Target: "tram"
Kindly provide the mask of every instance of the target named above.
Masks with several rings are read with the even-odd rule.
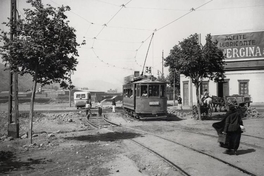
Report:
[[[143,119],[152,118],[167,117],[167,106],[166,87],[167,83],[163,81],[159,81],[155,78],[152,76],[138,76],[129,81],[127,81],[127,83],[123,85],[123,107],[126,112],[132,116],[136,118]]]

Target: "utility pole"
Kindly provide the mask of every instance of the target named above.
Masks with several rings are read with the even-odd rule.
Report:
[[[161,77],[164,78],[164,62],[163,64],[164,60],[164,50],[162,50],[162,72]]]
[[[70,83],[69,92],[69,107],[71,107],[71,85]],[[71,80],[71,75],[72,73],[70,71],[70,78]]]
[[[176,94],[175,91],[176,93],[175,89],[176,85],[175,86],[176,82],[175,80],[176,78],[176,67],[174,70],[174,74],[173,78],[174,76],[173,87],[173,106],[175,106],[175,98]]]
[[[18,138],[19,136],[19,130],[18,113],[19,115],[18,106],[18,75],[17,71],[13,72],[10,68],[9,79],[9,95],[8,114],[8,136],[10,136],[14,138]],[[10,40],[12,41],[14,37],[16,34],[16,27],[17,11],[16,0],[11,0],[11,6],[10,21],[11,25],[10,32]],[[9,63],[11,68],[12,64],[12,63]],[[10,53],[10,54],[12,58],[12,53]],[[14,109],[14,113],[13,111]]]

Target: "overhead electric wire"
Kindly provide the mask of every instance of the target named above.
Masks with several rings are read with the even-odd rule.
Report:
[[[126,4],[122,4],[119,10],[109,19],[107,23],[104,24],[102,28],[96,36],[95,38],[94,36],[94,40],[91,48],[94,52],[94,47],[95,41],[97,38],[101,33],[104,29],[106,26],[107,28],[107,26],[115,17],[124,7],[132,1],[133,0],[128,1]],[[98,55],[95,56],[100,57]],[[100,61],[105,62],[103,60]],[[108,63],[107,64],[108,66]]]
[[[122,29],[135,30],[140,30],[153,31],[152,29],[148,29],[138,28],[126,27],[112,26],[107,26],[110,28],[117,28]]]
[[[214,0],[211,0],[207,2],[202,4],[202,5],[199,6],[195,8],[191,8],[191,10],[183,15],[172,21],[161,27],[157,29],[155,29],[155,32],[159,31],[164,28],[177,21],[185,16],[198,9],[211,2],[212,1]],[[145,41],[152,35],[148,36],[146,40],[143,41]],[[143,68],[145,65],[146,60],[145,60]],[[140,48],[142,46],[141,44]],[[135,60],[136,62],[136,57]],[[144,68],[143,69],[144,71]],[[142,72],[143,74],[143,71]]]
[[[164,28],[177,21],[187,15],[198,9],[211,2],[212,1],[214,0],[211,0],[195,8],[191,8],[190,11],[179,17],[165,25],[157,29],[157,31],[158,31]]]
[[[172,9],[160,8],[156,8],[142,7],[126,7],[128,8],[135,9],[150,10],[155,10],[170,11],[189,11],[185,9],[186,10],[182,9]]]
[[[126,5],[131,2],[133,0],[131,0],[129,1],[124,5],[123,3],[121,6],[119,10],[109,19],[107,23],[105,23],[100,31],[96,36],[97,38],[106,26],[107,28],[107,26],[114,18],[125,6]]]
[[[93,0],[96,1],[107,4],[114,6],[119,6],[119,5],[107,2],[99,0]]]
[[[106,27],[119,28],[115,26],[108,26],[108,25],[122,9],[126,7],[126,5],[130,3],[133,0],[131,0],[126,3],[121,5],[120,9],[109,19],[107,23],[103,24],[102,28],[97,35],[92,39],[94,40],[91,49],[94,51],[95,48],[94,47],[95,41],[101,33],[105,28]],[[198,9],[209,3],[214,0],[211,0],[195,8],[191,8],[191,10],[181,16],[170,22],[159,28],[154,30],[153,34],[158,31],[159,31],[177,21],[185,16]],[[145,42],[146,41],[152,36],[153,38],[153,35],[149,35],[146,39],[142,41],[140,45],[136,51],[135,60],[138,65],[136,58],[138,51],[142,46]],[[91,24],[96,24],[92,22],[74,12],[70,11],[71,12],[83,19]],[[105,3],[112,5],[117,6],[117,5],[109,3],[103,1],[97,0],[97,1]],[[129,28],[125,28],[128,29],[146,30],[148,29]],[[49,0],[56,4],[58,4],[52,0]],[[99,59],[101,62],[105,62],[103,60]],[[99,58],[98,54],[97,56],[97,58]],[[134,8],[132,7],[127,7],[130,8]],[[164,9],[167,10],[171,10],[169,9]],[[178,9],[173,9],[176,10],[180,10]],[[124,28],[126,27],[122,27],[120,28]],[[154,9],[156,8],[151,8]],[[95,52],[93,53],[96,54]]]

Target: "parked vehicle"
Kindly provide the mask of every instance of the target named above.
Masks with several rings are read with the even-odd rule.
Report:
[[[91,101],[91,96],[90,92],[86,92],[82,91],[83,92],[74,92],[74,102],[75,106],[77,109],[82,108],[84,108],[86,103],[86,101],[89,101],[87,100]]]

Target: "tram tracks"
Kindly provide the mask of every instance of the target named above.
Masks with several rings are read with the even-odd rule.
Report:
[[[197,134],[205,136],[207,136],[217,139],[218,137],[217,135],[207,134],[209,133],[198,132],[186,130],[182,130],[182,131],[190,133]],[[262,146],[261,146],[254,144],[250,144],[246,142],[239,142],[242,144],[246,146],[252,147],[264,150],[264,147]],[[243,134],[242,136],[248,137],[261,140],[264,140],[264,138],[251,135],[247,135]]]
[[[252,176],[256,176],[257,175],[241,167],[235,165],[218,157],[214,156],[210,154],[194,148],[176,141],[166,138],[163,137],[159,135],[157,135],[153,133],[142,130],[141,130],[134,128],[128,128],[134,130],[147,134],[151,135],[164,140],[172,143],[178,145],[195,152],[201,154],[205,156],[207,156],[224,164],[228,165],[233,168],[238,170],[248,175]],[[153,150],[146,146],[143,147],[147,149],[149,150]],[[211,135],[206,135],[211,137],[213,136]],[[144,145],[142,144],[141,144],[142,146]],[[201,132],[200,134],[202,134]]]
[[[223,164],[221,165],[227,165],[234,170],[237,170],[237,172],[241,172],[247,175],[253,176],[257,175],[253,173],[244,168],[225,160],[211,154],[195,148],[184,144],[180,142],[175,141],[171,139],[166,138],[156,134],[142,130],[135,128],[129,127],[125,127],[123,128],[128,129],[139,132],[141,133],[150,135],[159,139],[159,140],[163,140],[167,142],[171,145],[177,145],[179,146],[195,153],[202,156],[211,158],[213,162],[218,162]],[[158,151],[157,151],[151,145],[150,147],[139,141],[135,139],[129,139],[141,147],[145,149],[154,154],[162,160],[167,163],[172,167],[178,172],[179,172],[183,175],[192,175],[192,173],[187,173],[189,172],[185,168],[180,166],[180,165],[169,159]],[[104,121],[103,126],[106,127],[113,125],[116,126],[120,126],[120,125],[113,123],[109,121],[104,117],[100,119]],[[94,128],[98,128],[102,127],[102,121],[99,120],[99,118],[96,118],[100,125],[95,125],[96,121],[88,124],[95,126],[94,127]],[[215,138],[217,136],[207,134],[205,133],[196,132],[196,134],[202,135]]]

